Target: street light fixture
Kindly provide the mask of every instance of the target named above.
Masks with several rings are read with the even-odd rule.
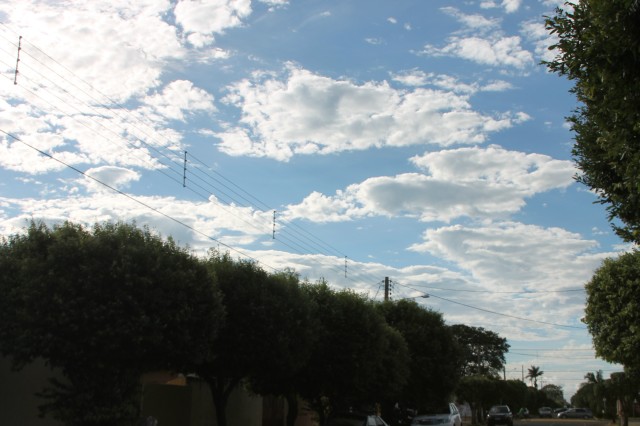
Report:
[[[427,293],[420,295],[411,297],[407,297],[395,300],[397,301],[413,299],[420,298],[428,298],[430,297],[429,294],[425,294]]]

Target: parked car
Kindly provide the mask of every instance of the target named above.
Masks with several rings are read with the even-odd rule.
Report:
[[[487,415],[487,426],[493,426],[497,424],[504,424],[509,426],[513,426],[513,415],[510,409],[507,405],[493,405],[490,409]]]
[[[559,415],[560,414],[565,411],[569,409],[564,407],[562,408],[558,408],[553,410],[553,415],[554,417],[558,417]]]
[[[541,407],[538,409],[538,413],[540,417],[541,418],[552,418],[553,416],[553,410],[549,407]]]
[[[413,418],[411,425],[434,425],[457,426],[461,426],[462,422],[461,416],[458,409],[455,404],[449,403],[448,405],[432,410],[428,410]]]
[[[584,408],[570,408],[565,411],[558,414],[558,418],[573,418],[588,419],[593,418],[593,414],[590,409]]]
[[[326,426],[390,426],[382,418],[376,415],[351,412],[346,413],[339,413],[331,416],[326,423]]]

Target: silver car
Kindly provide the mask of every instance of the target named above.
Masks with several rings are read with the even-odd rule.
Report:
[[[455,404],[451,403],[434,410],[430,410],[413,418],[411,425],[432,425],[455,426],[461,426],[462,420],[458,409]]]
[[[593,414],[590,409],[584,408],[571,408],[567,410],[558,414],[558,418],[570,418],[589,419],[593,418]]]

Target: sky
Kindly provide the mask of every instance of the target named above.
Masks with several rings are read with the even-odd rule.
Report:
[[[461,323],[494,331],[509,341],[505,377],[522,379],[532,365],[545,372],[538,383],[561,385],[568,400],[589,372],[602,370],[605,378],[622,368],[597,359],[584,322],[585,285],[604,259],[630,249],[611,231],[605,210],[587,188],[573,180],[577,171],[570,155],[574,138],[566,120],[576,106],[569,81],[547,71],[540,61],[553,59],[553,39],[544,28],[544,15],[551,15],[561,0],[85,0],[4,0],[0,5],[0,225],[2,236],[22,232],[32,219],[52,225],[68,220],[88,226],[107,221],[125,221],[149,228],[203,256],[211,248],[257,262],[269,273],[291,268],[311,283],[323,278],[337,288],[348,288],[382,301],[385,277],[389,278],[392,299],[412,298],[424,307],[440,312],[448,325]]]

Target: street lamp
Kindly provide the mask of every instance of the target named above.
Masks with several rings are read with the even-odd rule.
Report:
[[[429,294],[425,294],[427,293],[420,295],[411,297],[407,297],[399,299],[398,299],[395,301],[407,300],[419,298],[428,298],[430,297]]]

